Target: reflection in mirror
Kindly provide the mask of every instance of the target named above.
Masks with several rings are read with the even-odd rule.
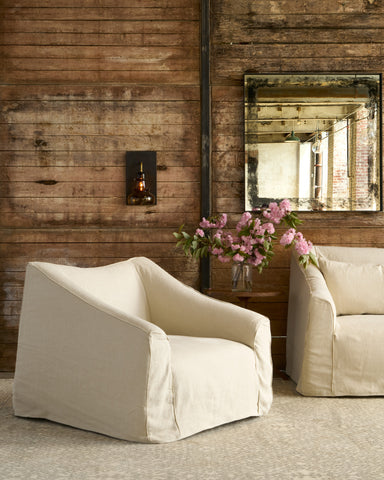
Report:
[[[381,211],[381,75],[354,75],[328,74],[324,75],[244,75],[245,130],[245,209],[250,210],[288,197],[295,211]]]

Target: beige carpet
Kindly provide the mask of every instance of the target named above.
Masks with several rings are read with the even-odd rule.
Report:
[[[244,479],[288,479],[375,480],[384,479],[384,398],[358,398],[324,399],[304,398],[295,393],[293,383],[280,379],[274,381],[274,402],[268,417],[249,419],[220,427],[171,444],[153,445],[135,444],[41,420],[20,419],[13,416],[11,403],[12,391],[12,380],[3,378],[0,382],[0,479],[46,480],[72,479],[85,480],[89,479],[112,480],[128,479],[147,480],[175,479],[179,480]]]

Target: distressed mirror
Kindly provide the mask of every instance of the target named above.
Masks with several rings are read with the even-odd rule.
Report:
[[[381,75],[336,74],[318,75],[258,75],[246,74],[244,80],[245,129],[245,209],[250,210],[285,198],[289,199],[294,210],[301,211],[376,211],[382,209],[381,174]]]

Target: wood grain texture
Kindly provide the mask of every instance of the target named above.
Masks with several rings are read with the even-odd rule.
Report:
[[[129,21],[144,20],[148,21],[153,20],[159,21],[176,20],[193,20],[198,21],[199,17],[199,13],[198,4],[196,0],[191,4],[186,5],[168,6],[166,2],[161,2],[151,6],[136,5],[111,7],[98,6],[76,6],[72,5],[58,8],[51,5],[42,8],[38,2],[31,2],[31,6],[26,6],[0,7],[0,17],[5,21],[18,19],[60,21],[76,21],[80,20],[103,21]]]
[[[0,5],[0,212],[0,371],[14,370],[19,319],[26,264],[31,261],[45,261],[83,267],[105,265],[136,256],[147,256],[184,283],[199,288],[199,264],[176,250],[173,233],[182,223],[195,224],[200,220],[200,73],[199,30],[200,0],[110,0],[58,1],[53,4],[46,0],[3,0]],[[126,150],[153,150],[157,152],[157,206],[129,207],[125,205],[125,154]]]

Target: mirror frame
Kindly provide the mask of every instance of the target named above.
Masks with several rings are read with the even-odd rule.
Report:
[[[372,204],[375,199],[377,204],[372,208],[353,208],[351,196],[344,203],[349,208],[332,208],[315,200],[312,185],[309,197],[305,197],[301,206],[299,198],[292,197],[293,210],[309,212],[313,211],[376,212],[383,210],[383,201],[382,123],[382,74],[343,74],[321,73],[301,74],[297,73],[287,74],[273,74],[269,75],[248,73],[244,74],[244,139],[245,161],[245,210],[250,210],[267,205],[273,201],[281,201],[285,196],[265,196],[259,197],[259,192],[257,172],[259,151],[254,147],[266,142],[252,141],[262,136],[262,127],[259,132],[255,129],[250,132],[249,125],[250,121],[262,123],[262,120],[258,120],[258,113],[262,107],[258,105],[258,89],[265,94],[268,89],[291,89],[311,91],[328,88],[350,88],[354,89],[363,88],[369,93],[367,98],[375,97],[374,121],[375,149],[373,153],[375,160],[373,170],[377,178],[371,185],[371,189],[378,192],[372,196]],[[310,165],[314,170],[310,172],[312,178],[315,174],[315,165]],[[279,140],[276,144],[284,145],[286,140]],[[312,106],[309,100],[305,107]],[[287,124],[286,130],[288,135],[290,129]],[[251,109],[253,117],[249,120]],[[250,155],[251,148],[255,153]],[[314,183],[313,178],[309,181]]]

